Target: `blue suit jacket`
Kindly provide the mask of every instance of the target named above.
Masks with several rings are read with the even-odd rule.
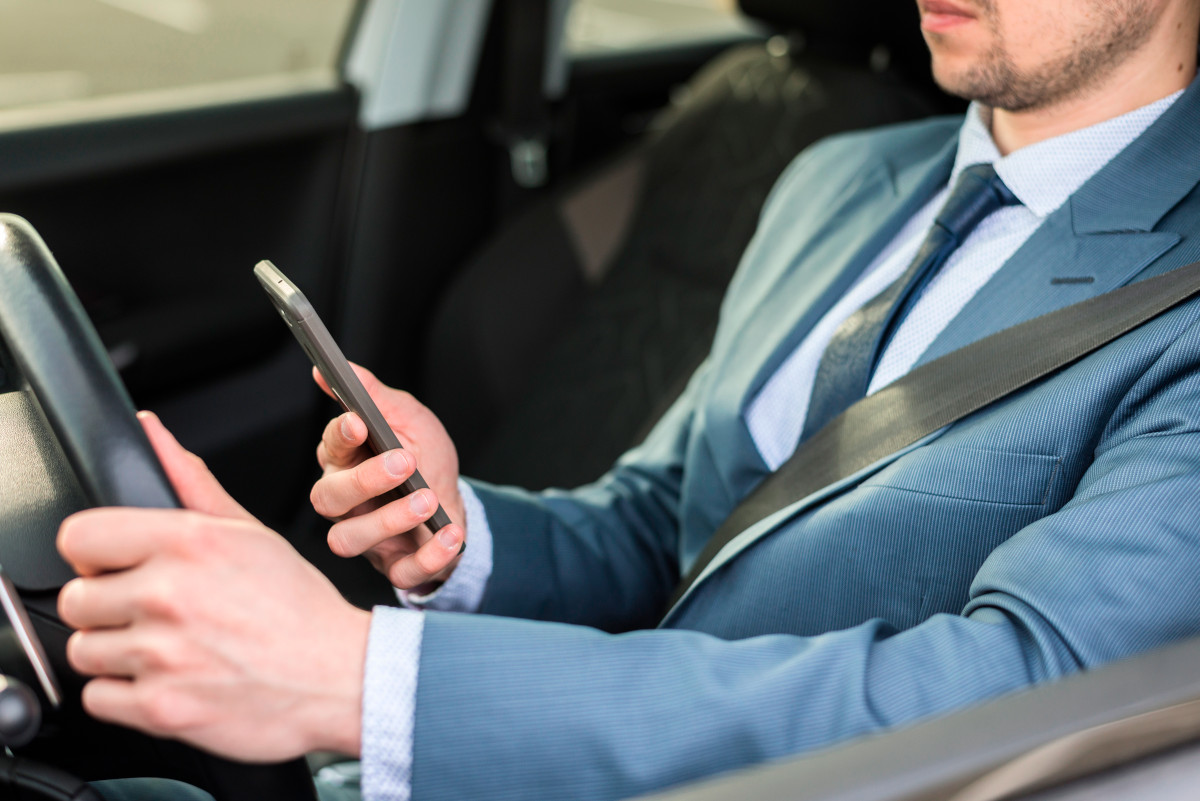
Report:
[[[712,354],[650,437],[595,484],[573,491],[541,494],[477,485],[496,538],[495,566],[480,616],[429,613],[425,624],[415,722],[414,798],[573,799],[621,797],[809,749],[1006,693],[1200,632],[1200,301],[1179,307],[1076,364],[752,528],[727,547],[659,630],[607,634],[653,624],[676,581],[731,509],[768,474],[747,430],[744,411],[758,389],[899,228],[949,177],[960,119],[941,119],[830,139],[803,153],[779,182],[726,299]],[[923,361],[1040,314],[1200,258],[1200,82],[1054,214],[940,334]]]

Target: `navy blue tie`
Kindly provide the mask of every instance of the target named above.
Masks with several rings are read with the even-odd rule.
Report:
[[[844,321],[834,334],[819,363],[801,439],[806,439],[851,405],[864,397],[876,365],[888,342],[938,270],[981,221],[1001,207],[1020,203],[1004,184],[990,164],[977,164],[963,170],[911,265],[898,279]]]

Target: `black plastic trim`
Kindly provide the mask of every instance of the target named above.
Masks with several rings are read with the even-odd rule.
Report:
[[[175,158],[216,151],[274,139],[321,132],[346,130],[354,122],[359,98],[355,89],[345,85],[334,88],[216,105],[34,127],[0,133],[0,162],[6,165],[0,176],[0,190],[8,190],[154,163]]]

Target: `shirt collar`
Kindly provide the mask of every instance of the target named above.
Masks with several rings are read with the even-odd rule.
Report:
[[[993,164],[999,176],[1025,207],[1042,219],[1056,210],[1084,183],[1134,140],[1183,94],[1181,90],[1164,98],[1115,118],[1027,146],[1001,157],[989,130],[989,109],[978,103],[971,104],[960,132],[958,149],[950,181],[952,187],[962,170],[971,165],[983,163]]]

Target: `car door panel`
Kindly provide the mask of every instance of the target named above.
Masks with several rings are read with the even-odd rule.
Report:
[[[181,423],[183,442],[212,463],[218,475],[257,512],[279,522],[294,506],[296,475],[283,477],[266,466],[280,456],[249,443],[307,441],[318,398],[314,390],[297,404],[298,384],[310,387],[301,359],[290,381],[259,382],[254,396],[234,396],[249,374],[278,375],[277,362],[291,352],[286,333],[252,279],[251,268],[259,258],[275,258],[322,306],[331,307],[338,259],[338,206],[357,103],[355,90],[332,84],[322,89],[204,106],[21,127],[0,132],[0,157],[16,166],[0,177],[0,208],[27,218],[47,241],[83,303],[138,405],[163,410],[168,419],[179,409],[208,418],[254,403],[279,413],[250,415],[256,428],[237,427],[243,439],[218,436],[214,428]],[[229,385],[230,376],[242,376],[242,384]]]

